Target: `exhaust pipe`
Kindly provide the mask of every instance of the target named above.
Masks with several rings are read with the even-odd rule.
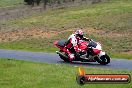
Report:
[[[68,59],[69,57],[58,51],[56,51],[56,53],[63,57]]]

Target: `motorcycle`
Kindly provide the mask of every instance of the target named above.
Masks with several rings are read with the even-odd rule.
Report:
[[[81,41],[78,45],[78,47],[82,50],[84,51],[79,53],[75,52],[75,50],[73,48],[69,49],[74,55],[75,57],[73,61],[89,62],[97,62],[101,64],[101,65],[105,65],[109,63],[110,63],[110,58],[106,53],[102,51],[102,47],[100,43],[98,42],[96,42],[92,40],[90,41]],[[66,40],[59,40],[61,41],[56,41],[55,40],[54,45],[59,48],[60,51],[56,51],[57,54],[59,54],[60,58],[66,62],[70,62],[68,54],[64,51],[64,48],[67,42]]]

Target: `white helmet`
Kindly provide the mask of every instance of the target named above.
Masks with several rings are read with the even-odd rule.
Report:
[[[83,38],[84,32],[83,31],[79,29],[80,30],[76,30],[75,33],[75,35],[81,37],[79,38]]]

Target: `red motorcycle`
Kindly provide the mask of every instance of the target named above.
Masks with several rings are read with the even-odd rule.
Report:
[[[76,51],[72,48],[69,50],[74,54],[75,58],[73,61],[89,62],[97,62],[103,65],[107,65],[106,64],[110,63],[110,57],[104,52],[102,50],[101,44],[98,42],[96,42],[92,40],[90,41],[81,41],[78,46],[79,46],[80,49],[84,51],[79,53],[75,52]],[[63,40],[59,40],[61,41],[55,41],[54,44],[56,46],[60,49],[60,51],[56,51],[57,54],[59,54],[60,58],[66,62],[70,62],[68,54],[64,51],[63,50],[64,47],[67,42],[68,41]]]

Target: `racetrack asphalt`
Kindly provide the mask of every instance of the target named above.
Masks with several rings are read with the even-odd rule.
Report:
[[[66,64],[76,66],[83,66],[95,68],[102,68],[113,69],[128,70],[132,70],[132,60],[122,59],[111,59],[111,62],[107,65],[101,65],[95,62],[77,62],[67,63],[60,59],[58,55],[56,53],[52,53],[36,52],[23,51],[15,50],[8,50],[0,49],[0,58],[6,58],[21,60],[25,60],[37,62],[41,62],[53,64]]]

